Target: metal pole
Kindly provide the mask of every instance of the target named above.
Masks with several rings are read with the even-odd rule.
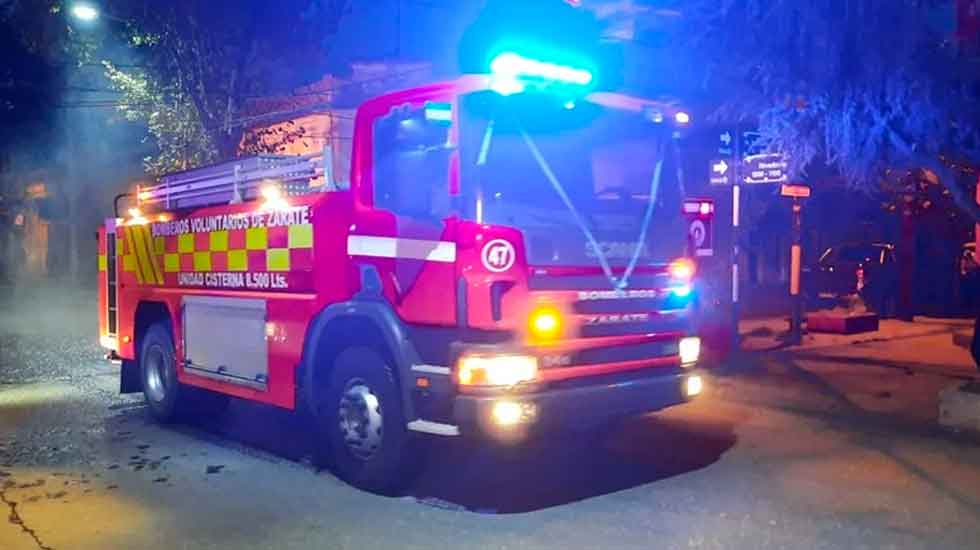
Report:
[[[802,343],[802,298],[800,290],[801,266],[801,213],[802,207],[799,198],[794,197],[792,205],[792,230],[790,292],[792,302],[791,337],[792,343],[797,345]]]
[[[741,178],[741,165],[742,161],[740,144],[741,140],[739,129],[736,126],[734,141],[733,180],[732,189],[732,242],[731,265],[732,311],[732,352],[738,351],[740,345],[739,322],[740,313],[739,309],[739,275],[738,271],[739,255],[739,241]]]

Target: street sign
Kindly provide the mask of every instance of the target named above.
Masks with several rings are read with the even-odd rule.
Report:
[[[710,177],[709,182],[713,185],[731,185],[734,168],[729,162],[724,159],[719,160],[712,160],[710,166]]]
[[[745,157],[754,155],[761,154],[763,149],[762,144],[760,141],[761,133],[756,131],[743,131],[741,138],[741,144],[740,151]]]
[[[725,129],[718,134],[718,155],[730,157],[735,156],[735,151],[739,150],[742,155],[752,155],[760,153],[762,149],[760,142],[761,134],[756,131],[743,131],[740,133],[734,130],[729,129]]]
[[[719,134],[719,141],[718,154],[725,156],[733,156],[734,154],[735,139],[736,139],[735,135],[732,131],[726,130]]]
[[[699,257],[713,256],[712,221],[710,217],[698,217],[690,219],[688,227],[688,236],[694,256]]]
[[[810,187],[798,184],[783,184],[781,187],[781,195],[785,197],[802,198],[810,197],[811,193]]]
[[[745,184],[785,183],[788,179],[788,164],[782,154],[776,153],[774,154],[762,154],[749,156],[745,158],[742,169],[743,180]]]

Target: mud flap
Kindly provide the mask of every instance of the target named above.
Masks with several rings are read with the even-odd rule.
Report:
[[[120,369],[120,394],[138,393],[143,391],[138,362],[134,360],[123,360]]]

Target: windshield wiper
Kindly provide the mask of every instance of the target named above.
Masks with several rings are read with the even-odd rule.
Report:
[[[632,256],[622,276],[617,279],[614,274],[606,256],[588,225],[553,172],[550,166],[526,131],[522,127],[520,130],[522,137],[542,171],[573,217],[577,224],[596,253],[596,257],[604,273],[610,282],[614,289],[622,289],[627,287],[629,278],[634,270],[644,247],[647,233],[658,193],[663,163],[662,155],[658,155],[658,159],[651,182],[650,199],[641,226],[641,232]]]

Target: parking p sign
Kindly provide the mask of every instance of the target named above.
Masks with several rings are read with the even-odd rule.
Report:
[[[689,254],[699,257],[713,256],[713,236],[712,225],[714,210],[714,203],[709,200],[685,200],[683,207],[683,212],[687,220],[689,250]]]

